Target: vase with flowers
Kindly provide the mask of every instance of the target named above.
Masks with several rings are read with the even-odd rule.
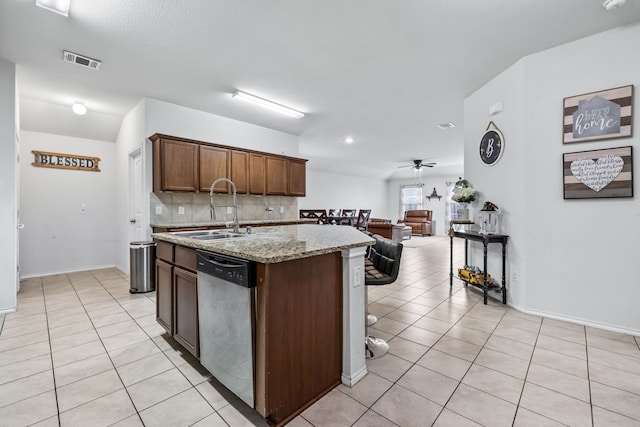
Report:
[[[474,189],[466,179],[461,178],[455,183],[452,197],[452,201],[458,203],[457,210],[457,214],[455,219],[468,221],[470,217],[468,204],[476,200],[477,191]]]

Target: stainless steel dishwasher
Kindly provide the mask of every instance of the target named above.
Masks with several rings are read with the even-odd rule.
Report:
[[[253,278],[255,274],[255,264],[249,261],[215,253],[197,250],[197,259],[200,362],[216,379],[251,407],[255,407],[254,398],[254,346],[255,300],[255,284]]]

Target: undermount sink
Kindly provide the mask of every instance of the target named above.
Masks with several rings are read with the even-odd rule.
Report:
[[[247,234],[235,233],[230,232],[222,230],[200,230],[196,231],[192,231],[176,232],[169,233],[176,236],[185,237],[191,238],[199,240],[213,240],[235,238],[244,237],[248,236]]]
[[[220,239],[237,238],[244,237],[248,236],[246,234],[226,233],[217,233],[215,234],[211,234],[201,235],[189,236],[192,238],[200,240],[215,240]]]

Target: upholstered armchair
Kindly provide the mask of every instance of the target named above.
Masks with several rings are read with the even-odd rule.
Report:
[[[412,228],[412,234],[427,235],[433,235],[432,226],[432,211],[428,210],[409,210],[405,212],[404,219],[397,222],[400,224],[404,224]]]

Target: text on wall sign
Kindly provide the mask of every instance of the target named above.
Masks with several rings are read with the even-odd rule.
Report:
[[[100,158],[69,154],[39,151],[31,150],[35,157],[35,159],[32,165],[38,167],[54,168],[76,170],[100,172],[99,165]]]

